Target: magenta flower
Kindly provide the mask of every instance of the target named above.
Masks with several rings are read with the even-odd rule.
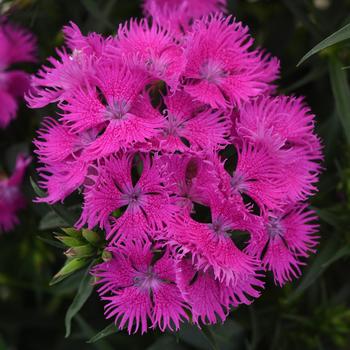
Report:
[[[178,268],[176,262],[167,250],[154,264],[152,260],[154,256],[152,252],[150,242],[143,245],[132,244],[127,247],[109,248],[113,255],[111,260],[94,267],[93,273],[98,279],[97,283],[101,285],[98,291],[102,299],[106,301],[105,313],[108,318],[113,318],[120,330],[127,326],[128,334],[135,333],[141,328],[141,333],[146,333],[149,327],[153,328],[158,327],[162,331],[169,330],[178,330],[181,322],[188,319],[185,309],[186,304],[175,282]]]
[[[25,199],[22,193],[20,188],[22,183],[25,171],[27,167],[31,161],[31,157],[24,157],[23,155],[19,155],[16,161],[16,165],[12,175],[9,178],[5,176],[0,176],[0,233],[9,231],[13,229],[19,222],[17,214],[20,209],[24,208],[25,204]]]
[[[205,324],[216,324],[220,318],[223,323],[228,315],[231,307],[236,307],[241,303],[250,304],[252,300],[247,297],[247,293],[251,297],[259,298],[260,292],[252,287],[252,284],[249,278],[240,281],[240,286],[233,287],[216,279],[212,269],[205,271],[196,269],[191,263],[190,259],[184,259],[180,262],[177,274],[177,284],[182,294],[184,299],[190,307],[193,322],[198,325]],[[262,287],[263,283],[255,281],[257,287]]]
[[[305,104],[303,99],[299,98],[284,96],[276,97],[264,97],[242,107],[237,122],[237,134],[241,137],[247,139],[256,144],[262,144],[268,148],[270,154],[276,161],[280,175],[284,182],[283,187],[283,192],[286,202],[294,202],[307,199],[316,189],[315,184],[318,180],[318,176],[321,169],[320,162],[322,159],[321,147],[319,139],[314,132],[314,116]]]
[[[139,69],[147,74],[154,80],[162,80],[166,82],[170,88],[175,90],[178,86],[180,77],[185,65],[185,60],[182,52],[182,48],[175,40],[169,32],[156,24],[149,25],[146,20],[143,19],[139,22],[132,20],[120,25],[117,34],[114,46],[110,46],[111,59],[120,56],[130,68]]]
[[[143,10],[147,16],[151,16],[154,21],[163,26],[171,29],[175,32],[181,33],[189,29],[192,21],[208,14],[220,11],[225,11],[227,0],[151,0],[144,0]]]
[[[29,75],[21,70],[8,70],[12,64],[23,62],[32,62],[36,61],[35,53],[36,45],[33,35],[24,29],[7,22],[5,18],[0,18],[0,101],[1,105],[0,118],[0,128],[5,128],[15,117],[17,112],[19,99],[23,98],[24,93],[26,92],[29,86]]]
[[[155,139],[158,143],[158,148],[164,151],[171,152],[180,151],[184,152],[190,149],[195,151],[209,149],[217,149],[222,148],[228,144],[228,139],[230,132],[231,122],[228,116],[221,111],[214,111],[193,100],[191,96],[183,92],[177,92],[173,95],[169,95],[164,98],[164,102],[166,107],[165,114],[165,122],[161,134],[156,136]]]
[[[183,74],[185,91],[198,101],[209,104],[213,108],[231,108],[236,106],[240,107],[245,102],[268,91],[272,82],[278,77],[279,63],[277,59],[269,56],[258,50],[251,50],[253,40],[248,33],[248,28],[243,26],[240,22],[232,21],[231,17],[226,18],[221,15],[211,15],[195,22],[192,28],[185,37],[185,55],[187,59],[186,69]]]
[[[86,150],[87,157],[94,159],[117,152],[121,149],[125,150],[132,147],[137,143],[145,142],[157,134],[164,123],[164,119],[158,111],[151,105],[150,98],[144,90],[146,79],[144,75],[139,72],[132,71],[118,63],[99,67],[95,77],[96,85],[78,89],[67,98],[65,102],[60,104],[60,108],[64,111],[61,120],[68,125],[71,131],[78,133],[93,128],[102,126],[103,130],[97,139]]]
[[[315,252],[315,247],[318,243],[319,236],[317,236],[318,224],[316,224],[317,217],[314,211],[308,210],[305,204],[300,205],[287,207],[284,211],[270,213],[269,217],[264,220],[264,235],[257,237],[252,236],[248,246],[247,245],[246,252],[254,256],[261,256],[262,262],[266,269],[273,272],[275,283],[281,286],[287,282],[301,275],[301,271],[300,267],[305,264],[302,260],[309,256],[309,254]]]
[[[222,194],[227,198],[241,196],[247,196],[258,204],[261,210],[272,209],[281,207],[284,203],[285,195],[283,191],[284,178],[279,167],[280,163],[273,157],[269,153],[267,148],[262,144],[254,144],[250,143],[245,140],[238,140],[242,143],[236,145],[237,157],[237,161],[233,170],[228,171],[223,167],[226,165],[215,156],[211,159],[215,165],[217,176],[220,180],[219,189]],[[234,165],[234,161],[230,159],[224,162],[230,166],[229,169]]]
[[[104,62],[104,56],[105,50],[111,40],[106,40],[101,36],[94,33],[90,34],[86,37],[82,35],[79,29],[72,21],[69,26],[64,27],[63,29],[68,49],[64,48],[58,49],[56,51],[59,58],[57,59],[53,57],[48,58],[49,66],[43,66],[38,72],[36,76],[32,76],[31,88],[26,97],[27,102],[31,108],[40,108],[51,103],[62,101],[76,89],[92,81],[93,80],[97,65]]]
[[[82,213],[75,227],[99,228],[104,232],[112,259],[93,268],[101,298],[106,301],[105,316],[113,319],[120,329],[127,328],[128,332],[145,332],[150,328],[177,330],[181,322],[190,318],[199,327],[225,320],[231,308],[250,303],[262,293],[264,272],[272,271],[276,282],[281,285],[299,275],[305,258],[314,251],[318,240],[315,214],[304,203],[314,194],[321,167],[322,153],[319,139],[314,132],[314,117],[301,98],[268,95],[276,93],[274,82],[279,72],[279,61],[260,50],[252,48],[253,40],[241,23],[216,12],[224,6],[227,1],[215,0],[149,0],[144,2],[144,11],[151,19],[132,20],[120,25],[116,36],[106,38],[94,32],[84,36],[74,22],[64,28],[67,48],[58,51],[59,59],[49,58],[50,67],[44,67],[33,79],[28,101],[34,109],[54,102],[59,109],[56,118],[46,118],[34,143],[39,162],[40,185],[48,196],[36,200],[54,204],[78,190],[83,196]]]
[[[256,277],[258,262],[251,258],[243,252],[238,249],[231,237],[235,235],[234,231],[246,229],[247,225],[244,220],[245,214],[240,212],[245,212],[246,208],[239,203],[238,204],[216,198],[210,204],[212,220],[210,224],[202,223],[197,222],[190,217],[177,217],[170,226],[169,231],[171,244],[177,247],[182,255],[190,253],[197,269],[202,269],[206,271],[212,268],[214,277],[221,282],[225,282],[228,285],[237,286],[248,277]],[[259,283],[259,281],[252,279],[252,283]]]
[[[106,159],[104,163],[96,167],[97,175],[89,177],[92,185],[87,187],[84,194],[84,207],[78,226],[87,223],[89,228],[93,228],[97,225],[107,230],[107,237],[112,243],[119,241],[123,242],[138,238],[145,239],[149,234],[152,238],[158,231],[162,231],[165,225],[176,208],[172,205],[167,188],[162,184],[163,180],[160,176],[156,165],[157,159],[152,159],[147,155],[123,154]],[[142,166],[142,172],[136,184],[132,182],[132,173],[133,161],[137,162],[136,166]]]
[[[67,126],[62,125],[51,118],[46,118],[43,123],[43,127],[38,133],[38,138],[33,142],[37,148],[35,152],[38,156],[38,160],[44,165],[38,169],[40,175],[42,179],[38,184],[47,191],[47,196],[37,199],[38,202],[46,202],[52,204],[59,201],[62,201],[70,194],[84,183],[89,167],[92,163],[86,162],[86,149],[90,144],[96,140],[99,130],[98,128],[93,128],[75,134],[70,131]]]

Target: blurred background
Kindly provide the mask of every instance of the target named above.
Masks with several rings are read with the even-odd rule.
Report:
[[[150,350],[215,349],[225,350],[282,349],[350,349],[350,263],[350,140],[344,127],[344,119],[350,120],[350,90],[347,78],[350,66],[350,42],[345,40],[315,55],[297,67],[298,62],[309,50],[323,39],[350,22],[350,0],[238,0],[229,2],[229,12],[249,26],[257,44],[281,59],[282,69],[279,92],[283,94],[304,95],[317,117],[317,130],[323,141],[325,154],[324,171],[319,184],[319,192],[312,202],[321,219],[321,238],[318,253],[310,258],[301,278],[281,288],[275,286],[272,279],[267,279],[267,291],[250,306],[244,306],[232,311],[230,318],[225,324],[212,327],[210,336],[186,324],[177,334],[155,332],[142,336],[115,332],[94,343],[86,342],[109,324],[103,317],[103,306],[93,292],[84,307],[73,320],[71,337],[65,338],[64,319],[66,311],[75,294],[83,273],[79,273],[50,288],[48,282],[64,261],[62,251],[46,243],[60,219],[46,206],[32,203],[34,195],[28,175],[23,188],[29,204],[20,214],[21,224],[12,232],[0,235],[0,350],[81,349],[146,349]],[[55,48],[63,43],[61,28],[72,19],[85,34],[92,31],[113,35],[119,23],[131,17],[141,17],[140,0],[15,0],[0,2],[1,12],[6,12],[9,19],[31,30],[37,37],[39,49],[39,64],[22,65],[28,72],[35,72],[47,57],[55,54]],[[10,173],[14,166],[16,155],[21,151],[32,153],[31,141],[42,117],[54,114],[51,109],[30,110],[22,103],[17,119],[6,130],[0,130],[0,163],[2,172]],[[27,173],[35,178],[35,161]]]

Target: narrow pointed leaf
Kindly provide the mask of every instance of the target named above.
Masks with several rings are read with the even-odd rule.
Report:
[[[89,274],[91,264],[87,269],[82,280],[79,286],[77,293],[67,311],[65,318],[65,324],[66,332],[65,337],[69,337],[71,330],[71,323],[74,316],[78,313],[90,296],[94,288],[93,283],[93,277]]]
[[[300,60],[297,65],[298,66],[300,65],[310,57],[318,52],[327,48],[335,44],[348,39],[350,38],[350,23],[348,24],[332,34],[318,44],[313,48],[306,54]]]
[[[112,323],[109,325],[86,342],[89,343],[94,343],[108,336],[119,332],[119,330],[115,324],[113,323]]]
[[[342,69],[342,65],[340,61],[334,56],[332,56],[329,61],[329,71],[332,89],[335,100],[336,106],[337,114],[342,125],[344,133],[347,139],[347,143],[350,144],[350,90],[347,78],[347,72]]]

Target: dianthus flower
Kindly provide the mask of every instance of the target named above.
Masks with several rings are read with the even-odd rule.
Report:
[[[215,13],[195,22],[192,28],[184,37],[184,50],[187,61],[183,75],[185,91],[198,101],[209,104],[213,108],[226,108],[239,107],[252,98],[260,95],[271,89],[271,83],[278,77],[279,69],[279,61],[259,50],[250,50],[254,40],[248,35],[248,28],[230,17],[229,18]]]
[[[150,16],[159,24],[171,29],[176,33],[182,33],[188,30],[193,21],[214,12],[225,11],[227,0],[208,0],[204,1],[198,0],[144,0],[143,8],[145,15]]]
[[[25,199],[21,191],[21,186],[23,179],[25,171],[31,160],[31,158],[25,157],[22,154],[17,157],[15,169],[10,177],[1,174],[0,179],[0,233],[9,231],[13,229],[15,225],[19,224],[19,220],[17,215],[19,210],[25,206]]]
[[[73,22],[63,30],[67,45],[33,78],[28,103],[35,108],[56,102],[58,114],[45,119],[34,143],[39,162],[40,184],[48,196],[37,200],[53,204],[78,191],[83,196],[82,213],[75,227],[98,228],[104,232],[112,258],[92,268],[100,297],[106,302],[105,315],[129,333],[157,328],[162,331],[179,329],[181,322],[191,319],[198,326],[224,321],[233,307],[250,303],[262,293],[265,274],[273,273],[276,284],[281,285],[300,275],[304,259],[314,252],[318,241],[316,215],[307,208],[307,200],[315,193],[322,155],[320,142],[314,131],[314,117],[302,98],[270,95],[276,92],[274,82],[279,72],[279,61],[254,46],[247,28],[232,18],[216,12],[225,5],[225,1],[148,0],[144,2],[144,11],[151,19],[132,20],[120,25],[115,36],[106,38],[94,33],[84,36]]]
[[[21,70],[9,70],[13,64],[24,62],[36,62],[35,53],[36,46],[34,36],[29,32],[15,25],[8,23],[6,19],[0,17],[0,101],[1,105],[0,116],[0,128],[5,128],[16,116],[19,101],[27,90],[29,86],[29,75],[25,72]]]
[[[93,274],[98,278],[98,282],[101,286],[98,291],[103,300],[107,301],[105,312],[107,318],[113,318],[117,324],[119,320],[119,328],[126,326],[129,333],[136,332],[141,328],[141,333],[146,332],[149,325],[153,328],[158,327],[163,331],[167,328],[171,330],[178,330],[181,321],[189,319],[185,311],[187,307],[182,295],[176,283],[176,274],[179,268],[168,250],[153,263],[154,256],[156,256],[156,249],[151,247],[150,243],[141,244],[133,244],[109,249],[113,255],[110,260],[94,267]]]

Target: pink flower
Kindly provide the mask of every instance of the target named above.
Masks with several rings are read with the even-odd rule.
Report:
[[[0,232],[4,232],[12,230],[19,222],[17,214],[19,210],[25,206],[25,199],[20,189],[23,179],[25,171],[27,167],[31,161],[31,157],[24,157],[23,155],[19,155],[16,161],[16,165],[13,174],[9,178],[0,176]]]
[[[175,40],[169,32],[156,24],[149,25],[143,18],[140,22],[133,20],[120,25],[117,34],[114,46],[110,45],[110,52],[111,58],[121,57],[130,68],[135,69],[139,69],[150,75],[153,80],[163,80],[169,85],[171,89],[175,90],[179,83],[179,79],[185,64],[184,57],[182,53],[182,48]]]
[[[29,86],[29,77],[27,73],[17,70],[8,71],[8,68],[13,64],[21,62],[33,62],[36,60],[35,55],[36,44],[33,35],[25,30],[9,23],[5,19],[0,17],[0,101],[1,105],[0,118],[0,128],[5,128],[15,118],[18,107],[18,100],[23,97]]]
[[[52,204],[59,201],[63,201],[66,197],[84,183],[89,167],[93,163],[86,161],[86,147],[96,140],[99,130],[98,128],[92,128],[75,134],[69,131],[68,127],[60,124],[52,118],[46,118],[43,123],[43,127],[38,133],[38,138],[33,142],[38,149],[34,151],[38,156],[38,161],[44,165],[37,169],[42,179],[39,184],[47,193],[47,197],[37,199],[38,202],[46,202]]]
[[[260,51],[250,49],[254,40],[248,35],[248,28],[243,26],[240,22],[232,21],[231,17],[226,17],[217,14],[209,16],[195,22],[192,28],[185,37],[185,55],[187,59],[186,69],[183,74],[185,91],[198,101],[209,104],[213,108],[231,108],[236,106],[240,107],[245,102],[270,90],[269,84],[278,77],[279,63],[277,59],[264,54]]]
[[[110,37],[106,39],[101,35],[96,33],[89,33],[86,37],[82,34],[79,28],[75,23],[71,21],[68,25],[63,28],[64,37],[65,37],[66,44],[72,52],[71,58],[73,59],[78,56],[82,52],[87,55],[93,56],[97,59],[101,58],[105,53],[107,46],[112,45],[112,38]]]
[[[287,282],[301,275],[301,266],[306,264],[301,260],[309,256],[310,253],[315,253],[315,248],[319,238],[316,234],[319,226],[315,223],[317,217],[314,211],[308,209],[304,203],[299,205],[292,205],[279,212],[271,212],[268,218],[264,222],[264,235],[257,237],[253,234],[245,252],[255,256],[261,257],[262,261],[266,269],[273,272],[275,283],[281,286]]]
[[[179,264],[177,275],[177,285],[181,292],[185,301],[190,305],[193,322],[199,326],[202,324],[213,324],[217,323],[219,318],[224,322],[229,312],[231,307],[236,307],[241,303],[250,304],[251,300],[247,296],[247,294],[254,297],[258,297],[261,293],[252,287],[249,279],[240,281],[240,287],[236,286],[229,286],[215,278],[212,268],[205,271],[196,269],[191,263],[190,259],[183,259]],[[259,282],[256,286],[261,288],[263,284]]]
[[[132,153],[112,156],[96,167],[97,175],[89,177],[92,185],[87,186],[84,195],[84,203],[82,215],[78,223],[79,228],[87,222],[89,229],[98,225],[107,230],[107,238],[112,242],[122,242],[134,239],[145,239],[147,235],[154,236],[157,231],[162,231],[166,223],[176,208],[171,204],[168,190],[163,184],[163,180],[160,176],[156,165],[157,159],[151,159],[149,155],[136,155]],[[143,168],[137,183],[132,182],[132,170],[134,166]]]
[[[309,107],[305,105],[303,98],[299,98],[284,96],[276,97],[263,97],[243,106],[236,122],[237,126],[236,130],[239,137],[247,139],[256,144],[263,144],[265,148],[267,147],[269,154],[276,159],[281,177],[284,181],[283,188],[283,192],[286,198],[286,202],[293,202],[306,200],[317,189],[314,185],[318,180],[318,176],[321,169],[320,162],[322,159],[321,147],[319,139],[314,132],[314,120],[315,116],[311,113]]]
[[[248,224],[245,221],[246,214],[241,212],[248,212],[242,204],[216,198],[211,201],[210,207],[212,219],[210,224],[197,222],[188,216],[174,218],[169,229],[169,239],[172,245],[178,248],[182,255],[190,253],[197,269],[202,269],[205,271],[212,269],[214,278],[218,280],[234,287],[240,287],[240,281],[244,281],[251,277],[251,283],[259,285],[261,282],[256,279],[258,267],[258,262],[248,256],[237,248],[231,236],[235,235],[234,231],[246,229]]]
[[[270,208],[279,208],[284,204],[285,196],[283,183],[284,177],[279,166],[281,164],[273,157],[269,153],[265,145],[261,144],[254,144],[250,143],[245,140],[238,140],[242,143],[236,145],[237,157],[237,161],[236,165],[232,164],[233,160],[229,159],[226,163],[235,170],[231,173],[224,168],[224,164],[215,157],[212,158],[219,178],[221,182],[219,186],[220,191],[227,197],[242,195],[247,195],[258,204],[260,209],[263,211]]]
[[[226,4],[227,0],[144,0],[143,10],[146,15],[151,16],[154,21],[163,26],[171,28],[175,32],[182,32],[188,30],[192,21],[213,12],[225,11]]]
[[[188,214],[193,212],[194,203],[206,206],[209,206],[212,195],[216,191],[218,184],[217,177],[213,170],[213,166],[203,155],[189,154],[172,154],[159,157],[158,165],[161,175],[164,180],[166,185],[171,193],[172,200],[177,207],[179,212],[183,211]]]
[[[76,51],[71,54],[67,53],[66,49],[62,48],[61,50],[57,49],[56,51],[59,59],[52,57],[48,58],[49,66],[43,66],[31,80],[31,88],[26,97],[26,101],[31,108],[40,108],[55,102],[62,101],[71,94],[73,90],[92,80],[95,69],[93,56],[87,55],[83,52]]]
[[[164,119],[160,114],[151,104],[150,99],[144,88],[147,80],[143,74],[139,72],[131,71],[120,63],[116,63],[99,67],[95,75],[96,86],[90,85],[76,90],[66,97],[65,102],[59,105],[64,112],[61,120],[68,125],[71,131],[79,132],[96,127],[102,126],[103,130],[97,139],[86,150],[87,155],[92,159],[96,159],[117,152],[121,149],[126,150],[138,143],[147,141],[157,134],[164,123]]]
[[[231,124],[230,120],[226,114],[221,111],[214,111],[198,102],[194,101],[191,96],[183,92],[178,91],[175,94],[164,97],[164,102],[166,107],[165,114],[166,119],[161,134],[155,138],[160,143],[158,147],[162,150],[170,152],[192,150],[196,151],[201,150],[223,148],[228,142],[228,137],[230,132]]]
[[[181,322],[188,317],[185,311],[186,305],[176,284],[177,263],[167,250],[155,263],[152,259],[156,257],[149,242],[143,245],[137,244],[131,244],[127,247],[109,248],[113,255],[111,260],[94,267],[93,273],[98,279],[97,283],[101,285],[98,291],[102,299],[106,301],[105,313],[108,318],[113,318],[120,330],[127,326],[128,334],[135,333],[141,328],[141,333],[146,333],[149,327],[153,328],[158,327],[161,331],[170,330],[178,330]]]

